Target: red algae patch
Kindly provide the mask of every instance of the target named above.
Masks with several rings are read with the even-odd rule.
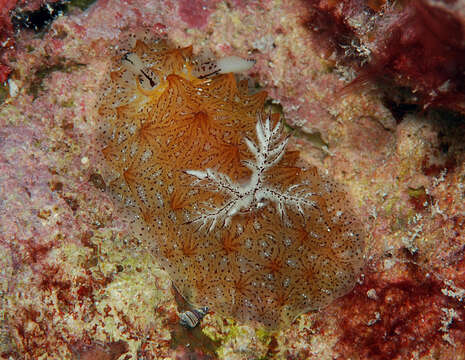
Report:
[[[353,358],[381,360],[406,358],[408,354],[417,354],[419,358],[431,356],[442,359],[458,358],[451,354],[463,354],[465,334],[465,327],[462,321],[465,313],[461,299],[448,296],[441,279],[436,275],[422,273],[423,269],[412,263],[399,263],[386,271],[367,275],[365,282],[340,302],[340,320],[338,326],[340,336],[335,348],[340,355],[337,359]],[[464,264],[458,264],[454,267],[460,268]]]
[[[154,253],[171,277],[176,287],[188,302],[196,306],[207,306],[217,313],[243,321],[256,321],[273,330],[289,325],[300,313],[321,308],[352,289],[363,265],[365,232],[344,190],[314,167],[304,162],[296,151],[287,151],[288,138],[284,135],[278,114],[264,114],[265,91],[249,95],[246,81],[237,83],[233,74],[226,71],[240,60],[233,58],[211,64],[199,64],[193,55],[192,47],[173,49],[163,41],[151,42],[131,39],[130,53],[115,55],[112,67],[106,79],[98,109],[98,121],[104,158],[103,177],[121,210],[130,220],[132,230],[136,236],[150,243]]]
[[[356,1],[348,0],[340,2],[334,1],[325,2],[312,0],[303,0],[310,9],[309,18],[306,23],[313,34],[318,45],[328,57],[337,55],[339,64],[345,63],[356,69],[357,75],[348,88],[367,84],[372,81],[384,83],[387,98],[396,103],[395,107],[400,110],[404,106],[417,104],[423,107],[442,107],[464,113],[465,92],[463,87],[465,56],[463,14],[459,11],[460,7],[456,1],[437,2],[422,0],[393,2],[387,1]],[[403,89],[407,86],[413,92],[408,103],[398,105],[393,94],[401,93],[396,87]]]

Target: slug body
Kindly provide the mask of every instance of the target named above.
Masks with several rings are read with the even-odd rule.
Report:
[[[301,160],[298,152],[287,150],[288,139],[277,114],[264,114],[263,109],[266,93],[248,94],[247,80],[237,83],[232,71],[247,69],[252,62],[234,57],[218,61],[210,68],[200,69],[191,48],[172,49],[163,41],[151,45],[137,40],[129,53],[115,57],[103,91],[98,111],[104,166],[102,171],[122,214],[130,220],[131,231],[149,245],[181,294],[197,308],[209,307],[217,313],[243,321],[257,321],[272,329],[283,328],[303,312],[321,308],[352,289],[363,265],[364,231],[344,190],[313,167]],[[196,325],[202,314],[193,312],[181,317],[188,326]]]

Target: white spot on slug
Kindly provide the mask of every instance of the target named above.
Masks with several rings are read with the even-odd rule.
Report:
[[[134,73],[138,73],[139,71],[145,67],[138,55],[134,53],[128,53],[123,57],[122,62],[123,64],[126,68]]]

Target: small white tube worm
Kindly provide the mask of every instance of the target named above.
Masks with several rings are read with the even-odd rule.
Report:
[[[244,59],[240,57],[236,56],[229,56],[220,59],[216,61],[216,63],[219,69],[219,73],[223,74],[231,72],[236,73],[243,72],[249,70],[257,62],[253,59]]]
[[[204,78],[218,74],[234,73],[238,73],[246,71],[250,69],[254,65],[256,61],[253,59],[246,59],[236,56],[228,56],[217,60],[205,62],[198,64],[194,70],[194,75],[200,78]]]

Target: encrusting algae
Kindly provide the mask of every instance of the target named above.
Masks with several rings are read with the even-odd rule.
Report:
[[[258,321],[270,329],[283,328],[301,313],[321,308],[352,289],[363,265],[364,230],[342,188],[299,158],[299,152],[286,150],[288,138],[283,135],[279,115],[264,113],[265,91],[249,95],[247,81],[236,82],[235,76],[227,70],[228,59],[207,64],[196,61],[191,47],[172,49],[163,41],[134,40],[130,52],[115,56],[100,102],[98,112],[105,165],[104,177],[122,210],[131,220],[131,228],[135,235],[152,244],[155,255],[171,277],[176,287],[189,303],[241,321]],[[240,69],[247,60],[230,59]]]

